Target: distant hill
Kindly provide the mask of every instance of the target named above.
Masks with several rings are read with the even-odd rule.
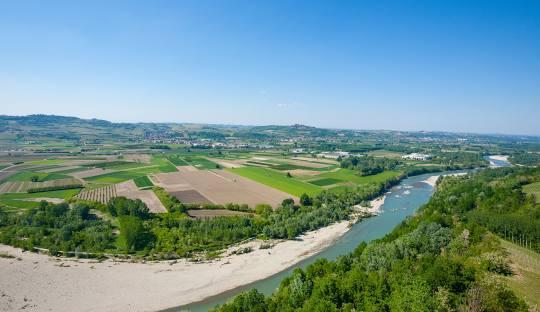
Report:
[[[97,119],[84,119],[73,117],[50,115],[40,115],[14,116],[0,115],[0,140],[6,142],[52,140],[85,141],[91,143],[102,143],[108,141],[121,141],[125,142],[136,141],[146,138],[161,137],[174,137],[210,139],[223,139],[230,136],[246,139],[259,139],[284,138],[294,136],[319,137],[334,136],[343,131],[331,130],[296,124],[291,126],[253,126],[215,125],[180,123],[118,123]]]

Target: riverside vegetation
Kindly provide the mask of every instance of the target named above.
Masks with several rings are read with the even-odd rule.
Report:
[[[350,254],[342,256],[335,261],[319,260],[305,269],[296,269],[292,275],[283,280],[278,290],[268,298],[256,290],[243,293],[215,310],[220,312],[239,311],[528,311],[527,303],[506,284],[503,277],[514,274],[507,255],[501,244],[502,236],[538,253],[540,240],[540,207],[533,196],[523,192],[523,186],[540,180],[540,169],[505,168],[485,171],[463,177],[445,177],[439,183],[437,191],[426,205],[421,208],[416,216],[406,220],[383,239],[360,245]]]
[[[95,255],[110,253],[124,253],[160,259],[169,259],[183,257],[215,256],[217,252],[232,244],[248,239],[257,237],[265,239],[292,239],[305,232],[319,228],[350,217],[353,205],[361,203],[380,195],[389,187],[398,182],[393,180],[385,183],[371,184],[355,190],[338,193],[323,192],[313,197],[306,195],[301,196],[301,205],[295,205],[291,199],[285,200],[279,208],[274,211],[269,205],[259,205],[248,215],[220,217],[202,220],[189,218],[186,212],[189,209],[223,209],[247,211],[247,207],[242,205],[191,205],[182,203],[161,189],[156,188],[155,192],[169,211],[162,214],[151,214],[143,202],[122,197],[113,198],[107,205],[86,201],[73,201],[69,203],[56,204],[41,202],[38,207],[15,213],[7,213],[0,208],[0,242],[29,250],[36,248],[48,249],[51,254],[91,253]]]

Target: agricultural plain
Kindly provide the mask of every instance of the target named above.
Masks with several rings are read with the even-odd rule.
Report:
[[[253,207],[259,204],[268,204],[275,207],[287,198],[292,198],[289,194],[253,181],[223,170],[199,170],[197,171],[155,174],[151,176],[154,185],[162,187],[171,194],[179,196],[181,201],[188,202],[207,201],[217,204],[226,204],[230,203],[245,204]],[[200,193],[196,195],[193,191]]]

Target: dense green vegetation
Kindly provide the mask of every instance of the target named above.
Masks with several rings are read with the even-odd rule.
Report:
[[[468,177],[446,177],[439,185],[438,190],[428,203],[420,209],[418,215],[405,221],[383,239],[367,244],[363,243],[352,253],[332,262],[322,259],[302,270],[298,269],[290,276],[283,280],[277,292],[267,298],[254,290],[242,294],[216,310],[221,311],[459,311],[527,311],[527,305],[507,287],[500,277],[513,273],[504,251],[500,245],[500,238],[490,233],[493,231],[503,236],[505,232],[495,220],[509,219],[506,230],[514,232],[514,242],[517,236],[522,237],[520,245],[537,250],[540,239],[539,227],[540,207],[522,192],[521,185],[540,179],[540,170],[508,169],[484,171]]]
[[[28,209],[21,213],[7,213],[0,210],[0,242],[26,249],[37,247],[48,249],[53,255],[60,251],[87,252],[103,252],[109,250],[113,247],[114,239],[113,228],[109,222],[96,219],[94,215],[90,214],[90,206],[82,203],[76,204],[71,207],[67,204],[50,204],[42,201],[37,208]]]
[[[399,165],[399,161],[395,159],[389,158],[380,157],[364,156],[353,156],[340,160],[340,167],[357,171],[360,176],[365,176],[374,175],[382,172],[386,170],[393,170]]]
[[[483,167],[487,166],[488,162],[484,159],[480,153],[476,152],[452,152],[438,151],[440,152],[435,152],[433,157],[430,162],[443,165],[457,169],[470,169],[479,167]]]
[[[516,153],[512,155],[509,159],[510,162],[516,164],[527,166],[539,166],[540,164],[540,153],[535,153],[519,152],[521,153]]]
[[[127,253],[161,259],[183,257],[207,257],[231,244],[254,237],[278,239],[292,239],[303,233],[349,218],[352,206],[373,198],[383,193],[388,185],[382,184],[370,184],[363,187],[337,194],[324,191],[313,198],[304,193],[301,197],[301,205],[297,206],[291,199],[285,200],[279,209],[272,210],[270,206],[260,205],[255,208],[254,213],[237,216],[226,216],[209,219],[190,219],[186,213],[187,209],[226,209],[242,211],[250,210],[246,205],[188,205],[181,203],[162,189],[155,187],[154,191],[169,212],[161,214],[150,214],[145,204],[139,200],[132,200],[121,197],[114,198],[105,206],[98,203],[74,203],[71,208],[66,204],[55,205],[43,203],[35,207],[30,207],[21,215],[4,212],[0,230],[0,240],[6,243],[29,249],[34,247],[50,249],[53,253],[62,251],[68,254],[73,251],[98,253]],[[53,215],[64,220],[58,223],[39,222],[33,217],[37,214],[44,214],[48,221]],[[93,239],[94,227],[102,227],[106,232],[106,241],[99,235]],[[110,216],[102,220],[89,211],[99,211]],[[57,237],[51,238],[52,233],[64,234],[66,241]],[[83,211],[75,218],[70,211],[74,209]],[[99,240],[99,244],[95,244],[90,248],[88,244],[92,239]],[[108,233],[116,227],[120,230],[118,235]],[[81,236],[79,240],[74,238]]]

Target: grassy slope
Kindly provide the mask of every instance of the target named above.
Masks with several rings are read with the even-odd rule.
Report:
[[[293,178],[288,178],[285,174],[268,169],[259,167],[242,167],[244,168],[228,169],[231,172],[253,180],[290,194],[296,196],[300,196],[304,193],[314,195],[323,189],[319,187]]]
[[[526,185],[523,186],[523,190],[525,193],[532,194],[536,197],[536,202],[539,203],[540,203],[540,182],[535,182],[537,183],[534,183]]]
[[[532,305],[540,306],[540,254],[534,252],[504,240],[501,240],[503,247],[510,253],[510,257],[515,274],[512,276],[507,278],[508,285],[517,293],[522,295]]]

